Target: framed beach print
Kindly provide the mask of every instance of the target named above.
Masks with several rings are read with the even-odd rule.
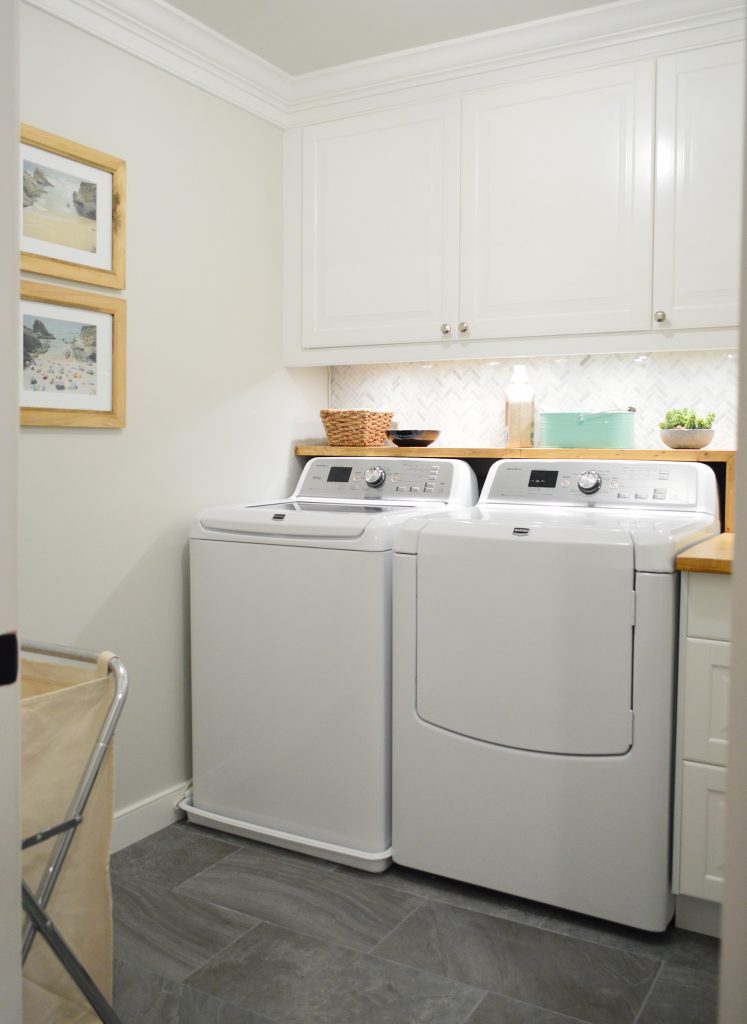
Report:
[[[125,288],[125,162],[121,159],[22,124],[20,149],[22,192],[21,227],[21,269],[25,271],[118,289]]]
[[[120,428],[125,426],[125,389],[126,301],[112,296],[58,287],[24,280],[21,284],[21,321],[20,398],[22,426],[47,426]]]

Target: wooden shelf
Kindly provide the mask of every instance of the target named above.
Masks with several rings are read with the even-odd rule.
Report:
[[[728,574],[732,572],[734,553],[734,533],[724,533],[698,544],[679,555],[676,562],[677,570],[686,571]]]
[[[322,456],[407,458],[451,458],[469,460],[494,460],[508,458],[543,459],[565,459],[691,461],[720,464],[725,467],[724,528],[728,533],[734,530],[734,470],[736,453],[732,450],[703,449],[699,450],[639,449],[493,448],[401,447],[391,445],[376,447],[354,447],[332,446],[307,442],[295,444],[295,454],[304,457]]]

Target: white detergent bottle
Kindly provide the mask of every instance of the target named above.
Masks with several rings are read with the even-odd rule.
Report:
[[[529,382],[526,365],[515,365],[510,383],[506,388],[505,411],[505,432],[504,436],[505,446],[509,448],[533,447],[534,439],[534,390]]]

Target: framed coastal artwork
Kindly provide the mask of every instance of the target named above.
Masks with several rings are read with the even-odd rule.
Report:
[[[20,386],[21,426],[101,427],[120,428],[125,426],[126,300],[107,295],[64,288],[23,280],[21,284],[21,339]]]
[[[21,270],[79,282],[121,289],[125,283],[125,161],[30,126],[21,125],[21,178],[22,184],[21,229]]]

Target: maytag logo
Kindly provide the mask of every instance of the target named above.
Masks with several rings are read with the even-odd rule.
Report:
[[[530,528],[524,527],[516,527],[512,530],[514,535],[524,536],[530,534]]]
[[[275,513],[272,517],[273,521],[282,520],[286,519],[286,514],[284,513]]]

